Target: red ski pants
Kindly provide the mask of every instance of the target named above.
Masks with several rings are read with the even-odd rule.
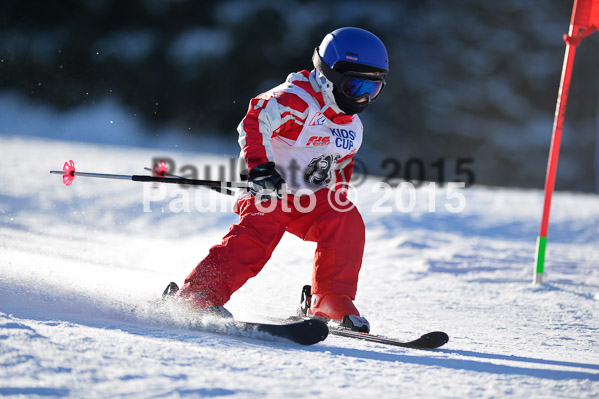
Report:
[[[321,189],[315,193],[315,208],[309,212],[302,211],[293,205],[292,196],[287,201],[287,206],[281,201],[276,201],[276,207],[271,203],[270,212],[265,212],[259,208],[254,197],[250,196],[239,201],[235,210],[240,216],[240,222],[232,226],[219,245],[213,246],[207,255],[186,278],[185,282],[192,291],[200,291],[212,302],[217,305],[224,305],[230,298],[233,293],[261,271],[286,230],[304,240],[317,242],[312,279],[312,293],[317,294],[333,293],[349,295],[354,300],[357,288],[358,276],[361,266],[365,240],[365,229],[363,221],[356,207],[342,194],[326,189]],[[307,206],[309,198],[304,197],[295,199],[303,207]]]

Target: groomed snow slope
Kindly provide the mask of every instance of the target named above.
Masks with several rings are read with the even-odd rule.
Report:
[[[198,324],[181,312],[154,312],[151,304],[170,280],[179,283],[237,219],[231,211],[232,198],[205,190],[169,187],[164,200],[155,200],[161,189],[133,182],[78,177],[70,188],[48,170],[61,168],[64,161],[73,159],[79,171],[132,174],[142,174],[155,155],[168,155],[181,164],[201,165],[225,163],[221,158],[196,153],[170,152],[4,135],[0,139],[2,177],[0,187],[0,397],[239,397],[325,397],[599,397],[598,313],[599,307],[599,198],[592,194],[556,193],[553,204],[544,285],[530,285],[543,196],[541,191],[475,187],[457,191],[464,196],[464,210],[454,213],[447,209],[459,205],[459,198],[448,198],[445,188],[436,187],[435,196],[423,189],[417,190],[414,211],[401,212],[393,196],[386,199],[371,179],[353,193],[367,225],[367,245],[356,304],[371,322],[375,333],[407,339],[431,330],[447,331],[451,341],[440,350],[423,351],[394,348],[335,337],[308,348],[281,341],[261,341],[246,337],[230,337],[204,331],[190,331],[186,326]],[[237,292],[227,306],[239,319],[254,320],[267,316],[286,317],[295,311],[302,285],[309,282],[314,245],[286,235],[262,273]],[[205,321],[206,330],[218,329],[218,321]],[[184,206],[188,195],[189,212],[174,212]],[[213,205],[212,212],[198,210]],[[144,199],[151,212],[144,212]]]

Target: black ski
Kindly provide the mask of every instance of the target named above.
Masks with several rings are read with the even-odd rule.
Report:
[[[328,335],[329,331],[326,323],[319,320],[303,320],[303,321],[286,324],[272,324],[249,322],[233,321],[231,325],[238,328],[241,332],[250,331],[255,331],[268,334],[274,337],[283,338],[302,345],[311,345],[323,341]],[[255,336],[250,334],[251,338],[263,339],[262,335],[259,334]]]
[[[449,339],[448,335],[444,332],[436,331],[425,334],[419,338],[411,341],[401,341],[397,339],[371,334],[369,332],[369,325],[361,325],[356,328],[353,321],[346,315],[341,322],[328,320],[329,334],[351,338],[359,339],[382,344],[417,349],[432,349],[440,347],[447,343]],[[305,285],[302,289],[300,300],[300,307],[298,310],[298,316],[293,316],[288,320],[300,320],[308,318],[307,313],[311,306],[311,285]],[[315,315],[312,319],[327,321],[326,319],[322,319]]]
[[[345,337],[359,339],[382,344],[417,349],[432,349],[440,347],[449,341],[449,337],[446,333],[438,331],[428,333],[423,335],[419,338],[411,341],[400,341],[395,339],[372,334],[354,331],[341,327],[334,327],[329,325],[329,334]]]
[[[327,324],[320,320],[313,319],[301,320],[297,320],[293,322],[272,324],[266,323],[238,321],[230,317],[222,317],[223,313],[215,310],[207,309],[206,315],[211,316],[216,316],[220,318],[219,322],[210,327],[193,327],[190,329],[211,332],[219,334],[239,336],[257,339],[267,339],[270,337],[283,338],[302,345],[311,345],[323,341],[328,335],[329,330]],[[173,297],[178,292],[179,288],[176,283],[170,282],[162,294],[162,299],[158,304],[164,304],[168,299]],[[264,333],[269,334],[266,337]]]
[[[450,340],[446,332],[436,331],[425,334],[415,340],[409,341],[401,341],[397,339],[378,335],[351,330],[342,326],[339,322],[333,321],[328,321],[327,326],[329,331],[329,335],[333,335],[357,339],[388,345],[416,349],[434,349],[442,346]],[[305,316],[292,316],[284,320],[276,319],[271,320],[284,322],[306,320],[316,320],[325,322],[324,319],[316,318],[308,318]]]

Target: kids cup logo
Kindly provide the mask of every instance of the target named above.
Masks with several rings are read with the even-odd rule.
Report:
[[[347,150],[352,150],[354,147],[354,141],[356,137],[356,133],[352,130],[341,129],[337,128],[330,128],[331,135],[334,139],[334,143],[337,148],[341,148]]]

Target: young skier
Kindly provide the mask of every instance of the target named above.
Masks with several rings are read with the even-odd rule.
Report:
[[[188,275],[182,288],[175,294],[177,298],[202,311],[216,312],[227,317],[231,315],[223,306],[236,291],[263,268],[285,232],[289,232],[303,239],[317,243],[313,270],[310,306],[306,316],[337,320],[351,329],[368,332],[369,324],[354,305],[365,240],[364,224],[358,210],[347,198],[345,192],[353,170],[353,159],[362,142],[363,126],[357,114],[377,99],[384,86],[388,67],[388,56],[384,44],[374,34],[362,29],[347,27],[328,33],[313,55],[314,70],[290,74],[284,83],[252,99],[247,113],[238,127],[241,155],[249,170],[249,188],[238,200],[234,209],[240,218],[239,223],[232,226],[220,244],[211,248],[208,255]]]

